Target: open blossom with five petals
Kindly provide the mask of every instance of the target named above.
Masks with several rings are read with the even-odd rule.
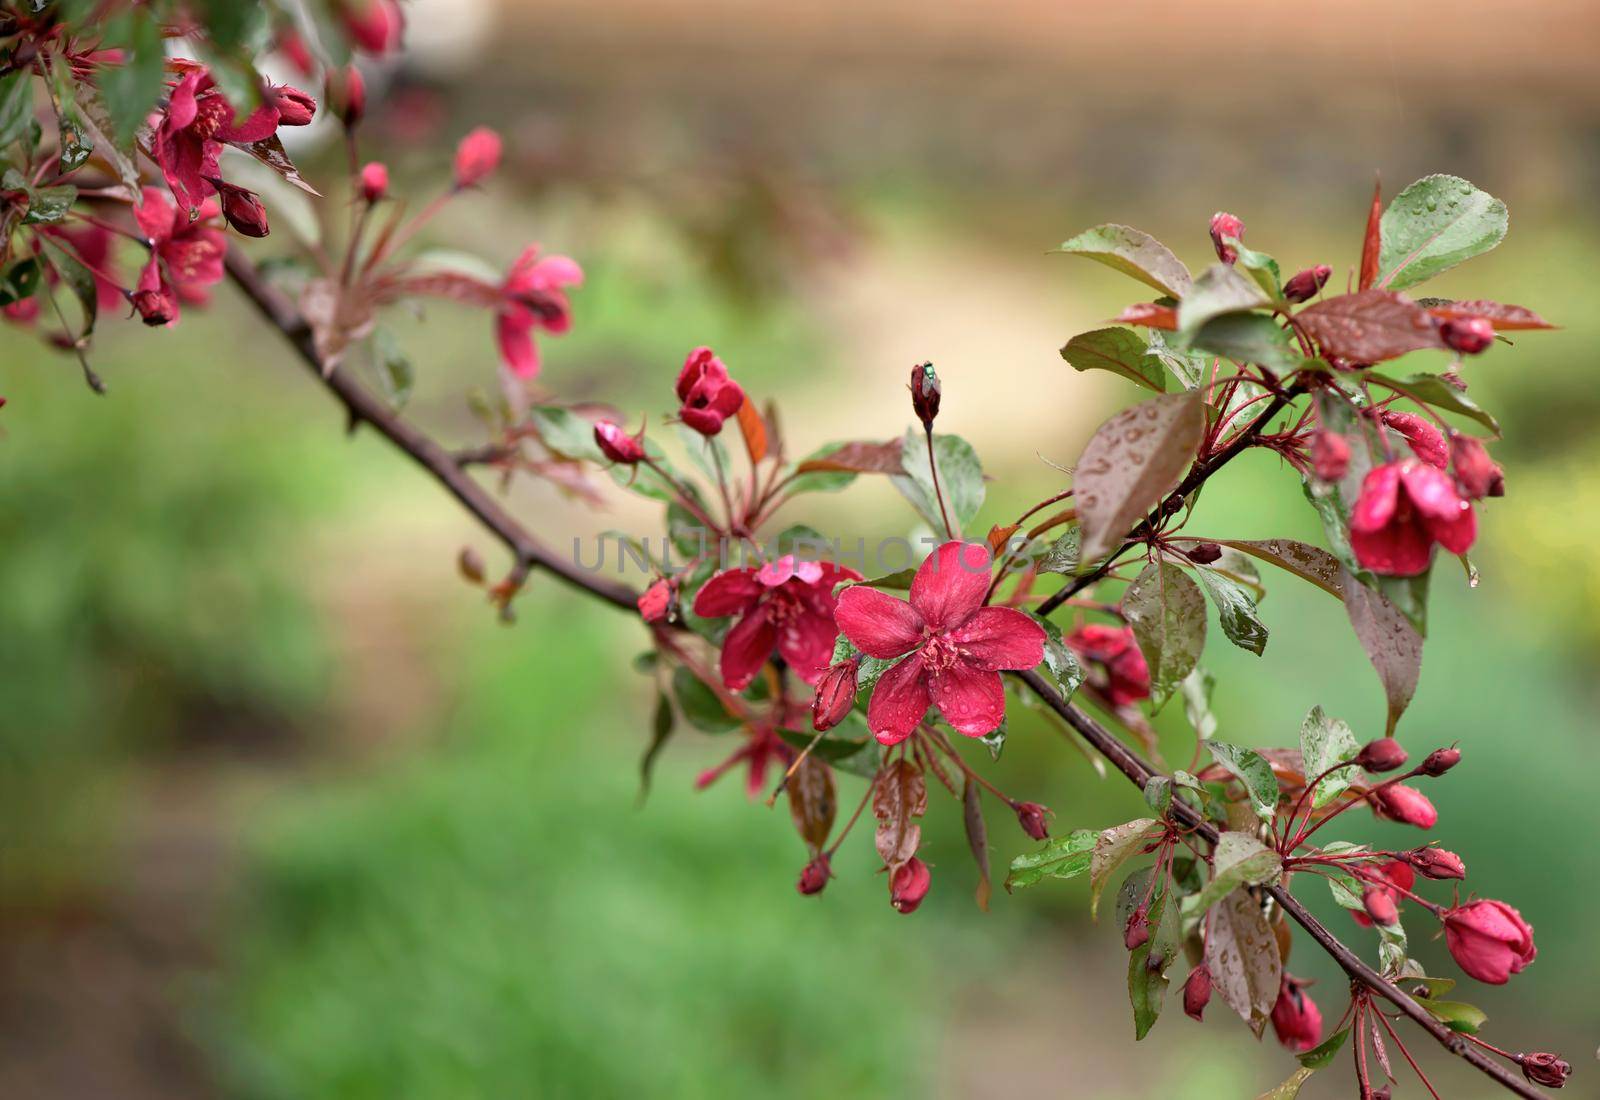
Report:
[[[920,567],[911,585],[909,603],[867,586],[850,587],[840,594],[834,619],[847,638],[867,656],[884,660],[901,658],[878,679],[868,706],[868,726],[882,744],[893,745],[909,737],[933,704],[959,733],[979,737],[996,729],[1005,717],[1005,700],[1000,671],[1031,669],[1042,660],[1046,636],[1042,627],[1019,610],[984,605],[990,582],[991,555],[986,544],[949,541],[938,547]]]
[[[582,285],[583,272],[576,262],[565,256],[556,255],[540,258],[538,244],[526,249],[513,264],[500,288],[501,303],[496,316],[497,341],[503,362],[519,379],[530,380],[539,374],[540,360],[533,333],[537,327],[557,336],[571,330],[571,315],[565,288]]]
[[[1420,460],[1409,459],[1378,466],[1367,474],[1350,520],[1351,544],[1360,566],[1382,575],[1411,576],[1427,571],[1435,542],[1453,554],[1467,553],[1475,539],[1477,517],[1448,474]]]
[[[1151,688],[1148,665],[1136,642],[1131,628],[1089,623],[1073,631],[1065,639],[1066,644],[1083,659],[1098,668],[1105,681],[1104,685],[1096,684],[1113,706],[1129,706],[1149,697]]]
[[[237,119],[234,107],[216,87],[213,78],[202,66],[189,69],[177,82],[153,136],[154,154],[181,209],[193,212],[212,191],[209,179],[216,177],[223,143],[250,144],[273,136],[279,124],[279,110],[274,103],[264,103],[242,120]]]
[[[147,324],[162,324],[177,319],[179,300],[198,304],[208,299],[206,288],[223,279],[223,260],[227,245],[225,233],[213,223],[221,212],[215,200],[206,200],[201,206],[198,218],[192,221],[157,188],[145,187],[140,205],[135,208],[135,219],[153,249],[131,298]]]
[[[786,555],[760,567],[725,570],[710,578],[695,596],[693,613],[706,619],[741,615],[724,640],[720,665],[725,684],[734,691],[746,688],[775,650],[802,680],[814,685],[829,668],[836,636],[834,588],[842,581],[863,579],[858,572],[835,564],[796,560],[795,555]]]

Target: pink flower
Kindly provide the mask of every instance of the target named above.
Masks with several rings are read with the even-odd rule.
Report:
[[[454,160],[455,187],[459,189],[473,186],[489,175],[498,167],[502,154],[502,140],[497,132],[487,127],[478,127],[467,134],[458,144]]]
[[[241,235],[257,238],[266,237],[269,232],[268,218],[264,207],[256,193],[216,178],[210,181],[219,194],[223,216],[227,223]]]
[[[653,623],[663,621],[669,617],[675,597],[675,592],[671,581],[664,578],[656,581],[637,599],[636,604],[644,622]]]
[[[898,744],[914,731],[930,706],[935,704],[958,733],[979,737],[999,727],[1005,716],[1005,697],[1000,671],[1030,669],[1042,661],[1046,634],[1040,625],[1016,609],[984,606],[990,580],[991,555],[985,544],[950,541],[938,547],[921,565],[911,585],[909,603],[867,586],[850,587],[840,594],[834,619],[856,648],[876,659],[903,658],[881,675],[868,705],[868,725],[881,744]]]
[[[1322,1016],[1315,1002],[1302,990],[1306,983],[1285,974],[1283,978],[1279,996],[1271,1012],[1271,1022],[1276,1036],[1282,1045],[1294,1052],[1303,1052],[1317,1046],[1321,1039]]]
[[[400,48],[404,27],[404,14],[396,0],[343,0],[337,6],[339,15],[352,42],[358,49],[376,56],[383,56]]]
[[[1453,432],[1450,439],[1451,457],[1458,484],[1464,496],[1473,500],[1485,497],[1499,497],[1504,495],[1504,477],[1501,468],[1493,462],[1483,444],[1474,438]]]
[[[222,230],[212,223],[221,213],[215,200],[206,200],[200,208],[199,217],[192,221],[168,202],[166,196],[156,188],[145,187],[140,205],[135,208],[135,219],[152,246],[151,258],[141,273],[131,300],[147,324],[164,324],[178,319],[178,300],[199,304],[208,299],[205,288],[222,280],[226,238]]]
[[[98,308],[102,311],[113,310],[125,301],[125,293],[115,280],[117,273],[111,261],[113,240],[112,232],[96,225],[85,224],[42,227],[42,232],[67,242],[73,252],[92,273],[96,283]]]
[[[212,192],[208,179],[218,176],[218,165],[223,143],[247,145],[268,138],[276,131],[279,121],[278,107],[266,102],[241,122],[237,122],[232,104],[216,89],[212,78],[204,68],[189,69],[177,82],[153,136],[154,151],[167,182],[180,207],[191,212]]]
[[[1378,867],[1366,869],[1365,873],[1377,881],[1362,880],[1367,883],[1363,895],[1367,905],[1367,912],[1352,912],[1353,919],[1362,926],[1371,926],[1375,917],[1380,917],[1379,923],[1387,925],[1394,923],[1397,918],[1397,908],[1403,895],[1401,891],[1410,891],[1415,884],[1415,872],[1409,864],[1395,860]]]
[[[375,161],[364,165],[360,172],[359,183],[361,193],[364,200],[369,203],[375,203],[386,197],[389,189],[389,174],[385,164]]]
[[[700,347],[689,353],[676,384],[676,392],[681,404],[679,416],[685,424],[706,437],[718,435],[727,417],[735,415],[744,403],[745,395],[741,387],[732,380],[724,364],[708,347]]]
[[[1075,630],[1065,638],[1066,644],[1083,659],[1098,667],[1105,679],[1104,693],[1113,706],[1129,706],[1150,696],[1150,678],[1147,664],[1129,627],[1116,627],[1100,624],[1089,624]]]
[[[729,690],[742,691],[776,650],[803,681],[815,685],[829,667],[837,634],[833,589],[843,580],[861,580],[859,572],[833,564],[798,560],[791,554],[759,567],[724,570],[710,578],[698,592],[693,603],[694,614],[707,618],[741,616],[724,640],[720,663],[722,676]]]
[[[1379,815],[1390,820],[1426,829],[1433,827],[1437,823],[1438,814],[1430,800],[1421,792],[1397,783],[1393,783],[1373,789],[1372,800]]]
[[[746,795],[753,801],[766,791],[769,768],[775,763],[786,765],[794,757],[794,751],[770,728],[753,729],[745,742],[720,764],[703,772],[696,778],[696,790],[704,790],[727,772],[741,763],[747,764]]]
[[[1449,475],[1432,466],[1413,459],[1378,466],[1368,473],[1350,519],[1351,544],[1360,565],[1378,574],[1402,576],[1419,575],[1430,566],[1434,542],[1459,555],[1469,550],[1476,536],[1476,519],[1470,503],[1461,496]]]
[[[1381,415],[1384,424],[1405,438],[1418,458],[1436,468],[1443,469],[1449,464],[1449,450],[1443,433],[1429,420],[1416,414],[1385,410]]]
[[[910,914],[918,908],[931,886],[931,872],[925,863],[915,856],[893,871],[890,878],[891,904],[901,914]]]
[[[1503,984],[1533,961],[1537,954],[1531,927],[1515,908],[1501,901],[1485,899],[1471,902],[1447,911],[1443,917],[1447,947],[1454,959],[1468,975],[1490,984]]]
[[[583,273],[578,264],[566,256],[538,257],[539,247],[535,244],[526,249],[514,263],[500,289],[502,301],[496,317],[497,338],[503,363],[520,379],[535,379],[540,369],[539,353],[533,338],[534,329],[540,328],[554,335],[565,334],[571,327],[570,305],[564,288],[582,285]]]

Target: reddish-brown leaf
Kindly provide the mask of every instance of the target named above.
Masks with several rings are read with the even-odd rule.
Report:
[[[844,471],[864,473],[903,474],[901,458],[902,441],[897,439],[883,443],[876,443],[861,441],[847,443],[827,455],[802,462],[796,469],[797,473],[829,471]]]
[[[987,540],[992,556],[998,559],[1002,550],[1011,537],[1020,528],[1016,523],[1003,526],[996,525],[992,527],[988,535]]]
[[[755,465],[766,457],[768,445],[766,428],[761,415],[747,394],[737,414],[740,428],[744,439],[751,464]]]
[[[1413,697],[1420,676],[1423,640],[1403,613],[1381,594],[1341,570],[1340,580],[1344,595],[1347,613],[1359,641],[1380,678],[1386,696],[1388,715],[1386,732],[1392,734],[1399,719]]]
[[[1374,363],[1397,357],[1411,351],[1444,346],[1437,325],[1426,309],[1397,292],[1370,289],[1326,299],[1296,314],[1295,323],[1318,343],[1323,353],[1355,363]]]
[[[917,765],[904,758],[899,758],[885,766],[880,773],[873,795],[873,813],[878,822],[875,847],[891,874],[915,855],[920,843],[920,826],[913,820],[925,813],[927,794],[923,773]]]
[[[461,272],[440,271],[386,281],[380,285],[379,294],[382,300],[391,301],[408,297],[425,296],[441,298],[484,309],[494,309],[503,301],[503,295],[499,288],[471,275]]]
[[[1358,290],[1367,290],[1373,286],[1379,273],[1381,245],[1381,233],[1380,226],[1382,214],[1381,187],[1381,180],[1375,180],[1373,196],[1366,228],[1360,264]]]
[[[1176,308],[1156,303],[1136,303],[1125,308],[1114,320],[1119,323],[1131,324],[1169,331],[1176,330],[1179,325]]]
[[[267,138],[247,145],[236,146],[273,170],[286,181],[301,190],[315,197],[320,197],[320,193],[302,178],[286,151],[279,137],[275,134]]]
[[[1247,1022],[1259,1037],[1280,991],[1282,963],[1272,930],[1262,912],[1260,904],[1247,889],[1239,888],[1212,907],[1205,947],[1205,959],[1211,971],[1214,992]]]
[[[968,841],[981,877],[974,897],[981,911],[987,912],[992,891],[987,844],[986,824],[982,813],[981,790],[970,775],[966,780],[963,792],[964,822]]]
[[[837,806],[835,788],[831,768],[815,756],[806,756],[789,778],[786,788],[792,817],[801,838],[813,856],[817,855],[825,844],[833,826]]]
[[[1453,301],[1434,299],[1423,299],[1418,303],[1424,306],[1433,317],[1440,319],[1465,319],[1479,317],[1488,319],[1497,331],[1508,331],[1550,329],[1556,327],[1532,311],[1524,307],[1485,300]]]
[[[1095,562],[1119,545],[1132,527],[1174,486],[1195,455],[1205,428],[1205,414],[1200,391],[1190,391],[1153,398],[1116,414],[1099,427],[1084,450],[1075,470],[1074,482],[1076,505],[1083,534],[1081,559],[1085,564]]]

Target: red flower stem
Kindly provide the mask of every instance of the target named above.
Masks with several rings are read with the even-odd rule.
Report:
[[[1074,489],[1068,488],[1062,492],[1047,498],[1027,510],[1014,521],[1014,525],[1019,527],[1029,518],[1050,505],[1061,501],[1074,495]]]
[[[951,523],[943,495],[939,477],[938,468],[934,447],[934,442],[931,423],[924,426],[931,477],[947,538],[953,540],[958,537]]]
[[[695,501],[691,493],[668,472],[652,459],[647,456],[642,463],[653,471],[676,496],[679,504],[695,518],[705,525],[706,529],[720,536],[725,534],[723,528],[712,519]]]
[[[785,790],[790,779],[794,773],[824,737],[826,731],[816,732],[814,737],[796,757],[786,770],[776,786],[765,802],[766,808],[772,808],[778,796]]]
[[[1285,822],[1283,838],[1287,841],[1295,821],[1320,782],[1339,769],[1356,766],[1355,761],[1352,760],[1333,765],[1308,783]],[[1285,855],[1291,849],[1280,849]],[[1314,805],[1310,810],[1314,812]]]
[[[438,214],[456,193],[452,188],[434,198],[411,222],[399,227],[393,235],[386,233],[380,240],[367,264],[368,269],[394,251],[399,249]]]
[[[827,849],[825,854],[831,859],[851,831],[870,800],[876,788],[881,771],[873,776],[866,786],[860,801],[834,843]]]
[[[1352,1036],[1355,1046],[1355,1058],[1361,1100],[1370,1100],[1371,1092],[1366,1061],[1366,1046],[1365,1031],[1366,1015],[1369,1010],[1366,994],[1362,994],[1358,1003],[1352,1027]]]
[[[1018,803],[970,767],[941,731],[931,725],[923,724],[922,731],[927,739],[941,748],[957,765],[965,777],[977,783],[1007,805],[1014,809]]]
[[[1473,1043],[1498,1055],[1514,1061],[1518,1061],[1518,1055],[1514,1053],[1503,1050],[1488,1043],[1472,1035],[1466,1035],[1466,1038]]]
[[[82,346],[82,337],[74,333],[56,298],[54,291],[47,280],[40,280],[45,294],[64,331],[71,341],[72,348],[78,360],[86,382],[94,393],[103,394],[106,388],[104,382],[91,366]]]
[[[732,531],[736,523],[736,513],[731,500],[725,472],[720,455],[720,450],[713,441],[707,440],[707,448],[710,452],[716,480],[730,531]]]
[[[362,202],[354,220],[341,269],[340,282],[342,286],[350,286],[354,273],[355,260],[358,254],[372,210],[372,203]]]
[[[430,474],[528,567],[544,570],[576,590],[589,593],[635,617],[637,594],[630,588],[583,571],[548,548],[504,509],[498,500],[451,459],[450,453],[430,436],[403,419],[341,369],[325,370],[310,328],[291,301],[263,279],[249,258],[230,248],[225,261],[229,277],[269,323],[281,333],[303,361],[311,378],[328,389],[343,407],[351,426],[369,425]],[[1261,888],[1356,982],[1387,1000],[1446,1049],[1513,1094],[1529,1100],[1544,1100],[1541,1093],[1508,1069],[1470,1046],[1464,1037],[1437,1020],[1401,988],[1385,978],[1335,936],[1284,887],[1274,884]],[[1157,774],[1154,768],[1078,707],[1072,705],[1034,671],[1014,674],[1076,733],[1140,789]],[[1170,815],[1205,840],[1214,844],[1219,832],[1189,805],[1175,799]],[[1192,471],[1185,479],[1188,493],[1247,444],[1237,439],[1235,446],[1210,459],[1205,471]],[[859,818],[877,783],[873,778],[845,829],[847,834]],[[1261,426],[1278,409],[1271,409],[1254,423]],[[1295,390],[1280,395],[1285,405]],[[836,852],[843,834],[828,853]]]
[[[75,219],[136,242],[148,248],[150,244],[149,240],[141,233],[137,233],[123,226],[74,209],[68,213]]]
[[[1434,1100],[1441,1100],[1426,1074],[1419,1067],[1401,1038],[1383,1013],[1379,1011],[1374,1014],[1379,1022],[1396,1044],[1405,1059]]]

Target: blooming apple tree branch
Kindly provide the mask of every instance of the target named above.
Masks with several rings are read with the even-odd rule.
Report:
[[[1499,985],[1536,959],[1531,925],[1502,900],[1427,897],[1422,883],[1465,879],[1464,861],[1435,845],[1387,848],[1334,840],[1341,817],[1361,807],[1398,826],[1433,829],[1438,816],[1422,788],[1459,764],[1459,748],[1436,748],[1414,766],[1396,735],[1420,674],[1430,575],[1439,556],[1469,558],[1481,505],[1504,489],[1484,442],[1500,429],[1468,393],[1475,362],[1506,331],[1550,327],[1525,307],[1408,296],[1410,288],[1499,243],[1507,228],[1504,204],[1457,177],[1431,176],[1372,206],[1352,286],[1330,295],[1327,264],[1284,278],[1272,257],[1243,245],[1244,223],[1221,213],[1209,225],[1215,261],[1195,276],[1171,249],[1129,226],[1100,225],[1059,248],[1133,277],[1154,293],[1061,349],[1075,370],[1110,370],[1151,393],[1098,428],[1066,478],[1053,475],[1015,522],[978,527],[986,481],[971,444],[935,429],[945,389],[931,363],[910,371],[912,425],[892,439],[840,441],[791,457],[773,405],[760,406],[709,347],[692,350],[675,379],[671,432],[627,428],[615,409],[564,402],[540,385],[540,339],[568,331],[579,264],[527,247],[499,274],[471,264],[441,266],[415,249],[434,217],[497,169],[501,139],[479,128],[458,144],[450,182],[410,215],[382,163],[360,161],[363,73],[353,56],[398,49],[405,21],[394,0],[259,4],[63,0],[34,12],[0,4],[0,308],[75,357],[98,390],[88,351],[101,310],[123,306],[151,327],[171,327],[226,275],[342,405],[351,427],[377,430],[436,480],[509,550],[510,568],[492,584],[477,552],[463,550],[459,569],[507,618],[529,577],[542,572],[640,617],[658,700],[642,779],[679,724],[736,735],[736,749],[698,784],[741,770],[752,798],[785,799],[807,856],[796,885],[803,896],[825,891],[837,852],[869,810],[893,908],[913,914],[935,883],[920,828],[939,787],[961,806],[983,908],[992,894],[986,810],[998,801],[1038,847],[1009,860],[1007,891],[1087,875],[1093,912],[1112,889],[1137,1039],[1157,1023],[1179,953],[1192,962],[1180,992],[1184,1013],[1200,1021],[1215,995],[1260,1037],[1269,1028],[1300,1064],[1271,1097],[1293,1097],[1309,1076],[1347,1053],[1361,1097],[1387,1097],[1398,1084],[1391,1045],[1430,1095],[1438,1095],[1397,1025],[1413,1026],[1518,1096],[1563,1085],[1571,1068],[1555,1054],[1505,1051],[1478,1037],[1485,1016],[1410,956],[1403,915],[1441,926],[1450,954],[1468,978]],[[1270,636],[1259,610],[1264,564],[1340,599],[1385,693],[1387,721],[1364,736],[1315,705],[1293,745],[1255,749],[1222,738],[1203,664],[1211,603],[1226,641],[1260,655]],[[401,413],[414,369],[382,320],[393,307],[434,299],[486,312],[499,354],[498,397],[476,402],[483,436],[451,451]],[[1002,791],[982,765],[1004,749],[1012,704],[1035,705],[1097,763],[1108,761],[1143,792],[1146,814],[1120,825],[1052,833],[1050,810]],[[642,593],[558,553],[513,515],[481,473],[507,483],[531,476],[592,503],[626,490],[661,508],[665,537],[616,539],[650,581]],[[246,160],[265,165],[279,185],[317,195],[286,154],[278,131],[308,123],[321,110],[343,122],[350,169],[316,236],[265,268],[227,236],[268,237],[268,202],[238,182]],[[1276,453],[1322,521],[1325,546],[1195,530],[1195,504],[1217,472],[1250,449]],[[916,568],[886,573],[833,537],[779,519],[794,498],[844,490],[859,478],[887,477],[934,536]],[[1342,1011],[1330,1020],[1287,964],[1297,924],[1351,979]],[[1195,737],[1184,768],[1160,763],[1150,717],[1177,698]],[[1357,952],[1306,909],[1294,888],[1327,889],[1373,950]],[[323,95],[262,81],[251,59],[273,47]],[[841,786],[860,779],[853,810],[839,822]]]

